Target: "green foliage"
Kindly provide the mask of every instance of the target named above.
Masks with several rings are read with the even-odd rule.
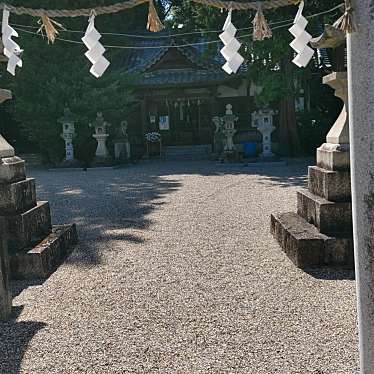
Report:
[[[80,137],[76,139],[85,148],[78,151],[81,155],[91,154],[92,143],[91,136],[93,130],[88,128],[88,123],[94,120],[98,111],[103,112],[106,120],[116,126],[125,119],[129,108],[134,100],[132,78],[118,72],[111,66],[99,80],[88,73],[91,65],[84,55],[87,49],[84,45],[68,43],[58,40],[52,45],[39,35],[33,35],[20,30],[18,42],[24,50],[23,57],[23,68],[17,68],[16,78],[11,76],[6,72],[5,63],[1,68],[1,87],[11,89],[14,97],[13,106],[7,106],[14,122],[8,122],[11,127],[18,126],[22,132],[42,153],[44,161],[54,163],[60,161],[64,154],[64,143],[60,136],[61,126],[58,120],[63,114],[63,108],[67,105],[77,117],[76,127]],[[143,29],[146,21],[147,7],[140,6],[132,10],[112,15],[97,17],[96,26],[102,32],[125,32],[129,27]],[[68,8],[72,6],[70,1],[33,1],[28,2],[27,7]],[[87,26],[87,18],[58,19],[68,30],[84,30]],[[24,16],[18,17],[12,15],[11,22],[36,27],[37,18]],[[74,1],[74,8],[114,3],[111,0]],[[61,37],[79,42],[84,33],[60,32]],[[119,54],[124,54],[123,50],[109,49],[105,55],[111,62],[115,62]],[[105,36],[102,40],[104,44],[124,44],[124,37],[120,41],[113,36]],[[12,1],[17,5],[24,4],[24,1]],[[130,12],[140,17],[128,17]],[[23,26],[24,30],[36,31],[37,29],[27,29]]]

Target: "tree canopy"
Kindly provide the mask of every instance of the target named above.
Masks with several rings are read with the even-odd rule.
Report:
[[[132,77],[116,73],[112,66],[99,80],[89,74],[90,64],[84,55],[86,48],[80,44],[72,44],[58,39],[54,44],[48,44],[46,38],[34,34],[40,26],[36,17],[11,15],[11,23],[25,25],[17,29],[20,35],[18,42],[24,50],[23,57],[24,67],[18,70],[15,78],[5,73],[5,65],[1,66],[0,87],[12,89],[15,100],[2,108],[2,118],[7,118],[7,124],[2,123],[2,131],[11,134],[14,127],[18,124],[23,134],[40,148],[47,161],[61,158],[63,151],[63,143],[59,136],[60,126],[57,121],[62,115],[64,107],[68,106],[78,117],[78,129],[83,137],[89,138],[88,123],[94,120],[97,111],[101,111],[114,125],[118,124],[124,119],[134,100],[132,82]],[[273,38],[260,42],[253,42],[248,29],[239,34],[249,35],[240,39],[245,43],[240,52],[249,60],[248,78],[262,85],[263,89],[256,99],[259,106],[287,99],[292,100],[303,87],[305,82],[311,79],[312,69],[297,69],[291,64],[292,52],[288,45],[292,38],[286,28],[273,27]],[[160,17],[168,29],[178,32],[178,25],[182,25],[181,32],[196,30],[217,30],[216,33],[201,33],[205,39],[218,39],[218,34],[224,22],[226,14],[215,8],[197,4],[187,0],[164,0],[156,3]],[[135,33],[144,31],[147,20],[148,5],[144,4],[129,10],[96,18],[96,25],[100,32]],[[28,0],[26,5],[24,0],[13,0],[7,2],[13,5],[25,5],[29,7],[62,8],[77,8],[113,4],[113,0],[79,0],[72,2],[68,0]],[[81,32],[61,31],[61,38],[79,41],[87,25],[87,17],[57,19],[66,29]],[[288,20],[292,21],[296,11],[295,7],[290,6],[271,11],[265,11],[265,16],[270,24]],[[341,0],[307,0],[304,14],[315,14],[329,9],[341,3]],[[233,22],[237,28],[249,28],[255,12],[235,11],[233,15]],[[125,45],[131,41],[126,37],[106,35],[103,39],[104,44]],[[337,11],[331,14],[314,18],[310,24],[311,28],[337,18],[341,14]],[[110,49],[105,53],[112,63],[124,50]],[[330,117],[326,118],[327,108],[316,105],[317,111],[324,120],[331,122]],[[197,35],[177,40],[195,40],[202,37]],[[218,45],[212,45],[215,54]],[[318,90],[323,91],[319,85]]]

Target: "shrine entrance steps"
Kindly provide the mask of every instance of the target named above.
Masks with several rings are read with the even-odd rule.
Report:
[[[164,157],[166,160],[173,161],[177,160],[180,161],[184,161],[191,160],[195,161],[200,160],[208,160],[212,152],[212,145],[191,145],[189,146],[168,146],[164,148]]]
[[[297,196],[297,212],[275,214],[271,215],[271,232],[287,255],[296,266],[303,269],[318,268],[322,266],[336,266],[353,269],[354,265],[353,250],[350,175],[349,170],[339,171],[327,170],[318,166],[309,167],[308,190],[298,191]]]

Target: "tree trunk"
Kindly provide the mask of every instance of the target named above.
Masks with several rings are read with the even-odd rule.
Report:
[[[294,91],[294,76],[293,71],[294,67],[291,62],[293,56],[291,55],[284,58],[281,62],[281,70],[283,73],[283,81],[286,86],[285,89],[286,96],[280,101],[279,120],[279,137],[281,152],[288,156],[295,156],[299,154],[301,150],[296,118],[296,113]]]
[[[295,156],[299,154],[301,150],[300,143],[298,132],[296,119],[295,102],[294,98],[287,98],[280,101],[280,130],[279,135],[280,145],[282,150],[286,155],[291,156]]]

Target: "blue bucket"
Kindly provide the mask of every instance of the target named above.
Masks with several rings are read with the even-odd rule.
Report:
[[[257,144],[258,143],[252,142],[247,142],[243,144],[244,153],[245,157],[252,157],[256,156]]]

